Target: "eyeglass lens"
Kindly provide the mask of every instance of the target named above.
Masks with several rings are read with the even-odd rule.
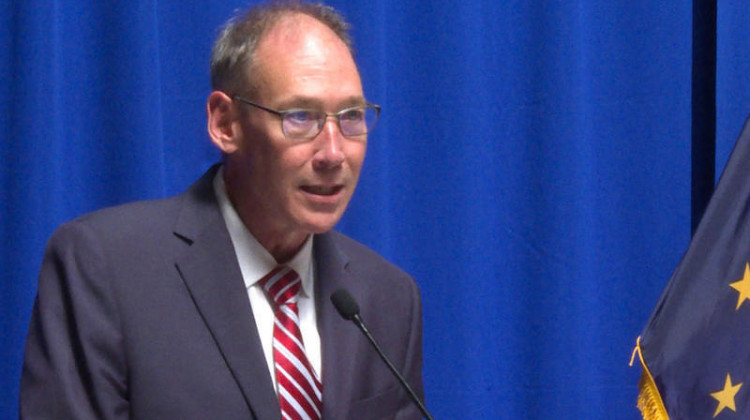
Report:
[[[316,136],[322,129],[328,116],[322,112],[306,110],[302,110],[285,114],[282,120],[283,130],[288,137],[307,138]],[[369,107],[363,107],[348,109],[334,115],[337,120],[341,133],[345,136],[357,136],[365,134],[372,128],[377,118],[377,113],[376,109]]]

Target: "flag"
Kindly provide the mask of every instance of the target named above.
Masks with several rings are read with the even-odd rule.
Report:
[[[636,345],[634,356],[639,355],[643,370],[637,404],[646,420],[750,419],[750,119],[747,119],[689,247],[669,281]]]

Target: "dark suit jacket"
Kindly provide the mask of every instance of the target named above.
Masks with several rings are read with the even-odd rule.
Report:
[[[280,420],[279,410],[239,266],[212,188],[213,168],[182,195],[162,200],[133,203],[99,211],[62,225],[51,238],[43,263],[25,351],[20,403],[22,419],[240,419]],[[317,267],[316,301],[322,350],[324,419],[422,419],[420,413],[354,325],[340,318],[328,298],[337,288],[344,287],[360,302],[362,316],[388,356],[421,396],[422,392],[421,307],[417,286],[409,276],[360,244],[335,231],[314,237],[314,256]]]

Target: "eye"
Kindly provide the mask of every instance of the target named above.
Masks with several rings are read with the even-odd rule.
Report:
[[[289,112],[285,115],[284,119],[290,123],[295,124],[308,124],[312,121],[316,121],[317,117],[315,112],[306,110],[295,110]]]
[[[364,109],[354,108],[355,109],[350,109],[343,112],[340,116],[341,121],[352,122],[358,122],[364,120]]]

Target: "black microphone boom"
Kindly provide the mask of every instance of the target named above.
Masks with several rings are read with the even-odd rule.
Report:
[[[396,377],[425,417],[429,420],[434,420],[420,399],[402,376],[385,355],[365,325],[359,314],[359,306],[355,299],[344,289],[339,289],[331,295],[331,301],[339,313],[344,319],[353,321],[366,337],[372,345],[380,357]]]

